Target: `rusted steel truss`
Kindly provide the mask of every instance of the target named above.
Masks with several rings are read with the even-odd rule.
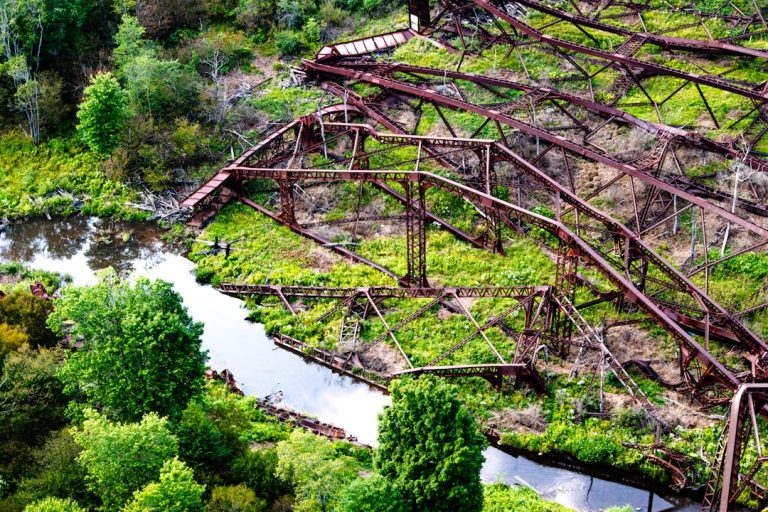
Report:
[[[569,6],[563,5],[564,9],[571,7],[582,17],[612,23],[614,19],[632,23],[639,31],[646,32],[644,17],[650,14],[683,14],[693,19],[685,24],[675,24],[658,35],[666,34],[699,26],[711,39],[711,34],[706,25],[712,21],[723,21],[730,27],[733,35],[718,40],[725,42],[739,41],[753,36],[765,34],[768,29],[768,24],[757,0],[734,1],[726,0],[717,5],[715,9],[708,9],[698,6],[693,2],[663,2],[654,3],[649,0],[635,2],[616,0],[586,0],[579,3],[567,2]]]
[[[764,442],[761,437],[759,415],[764,415],[764,410],[768,402],[768,384],[743,384],[736,392],[732,400],[729,414],[720,438],[716,458],[711,470],[702,505],[701,512],[726,512],[734,509],[738,497],[748,489],[755,495],[764,500],[768,497],[768,489],[756,483],[756,478],[765,481],[765,472],[762,466],[768,460],[768,456],[764,452]]]
[[[559,25],[562,21],[581,29],[593,29],[597,31],[637,39],[643,45],[654,45],[665,49],[708,54],[716,54],[721,53],[747,57],[768,58],[768,52],[731,43],[729,38],[700,40],[664,35],[694,27],[700,27],[709,35],[709,30],[706,25],[707,21],[721,20],[745,29],[756,24],[760,26],[760,9],[754,9],[756,4],[752,6],[754,12],[753,16],[748,16],[731,2],[724,2],[718,10],[707,12],[701,12],[694,6],[683,11],[679,9],[672,9],[665,12],[683,12],[694,20],[686,23],[674,23],[665,29],[664,33],[647,32],[643,15],[648,9],[634,10],[630,12],[614,12],[610,17],[600,16],[600,12],[591,12],[589,16],[575,4],[571,4],[576,13],[556,7],[553,3],[534,0],[516,0],[517,4],[551,16],[560,20],[549,24],[547,28]],[[742,14],[730,19],[722,10],[730,5]],[[611,20],[618,18],[622,21],[634,21],[635,29],[630,28],[626,24],[618,25],[611,24]],[[601,2],[602,9],[613,2]],[[749,36],[761,35],[752,31]]]
[[[365,131],[367,138],[414,146],[429,144],[435,152],[439,147],[450,152],[467,143],[471,148],[490,146],[493,155],[514,164],[557,195],[556,219],[541,216],[448,178],[424,171],[368,170],[351,170],[348,159],[342,159],[337,162],[339,169],[298,169],[258,167],[259,155],[253,155],[252,162],[227,167],[235,180],[261,179],[289,180],[295,183],[310,181],[411,182],[442,190],[494,210],[503,218],[513,220],[521,225],[540,228],[562,241],[576,267],[588,262],[601,272],[617,289],[626,303],[638,308],[669,332],[681,345],[681,372],[691,392],[701,397],[719,401],[738,385],[739,379],[716,359],[661,308],[673,306],[665,297],[674,292],[695,301],[696,306],[677,305],[679,309],[696,316],[707,325],[718,325],[733,332],[744,350],[760,360],[760,354],[764,353],[764,343],[688,279],[656,255],[654,251],[622,224],[599,212],[501,144],[481,139],[462,143],[461,139],[382,135],[366,125],[324,122],[324,131],[330,138],[344,133],[347,140],[360,139],[354,132]],[[593,239],[588,236],[593,231],[610,234],[607,239]],[[317,237],[295,225],[291,228],[313,239]],[[361,261],[360,257],[344,248],[342,252]],[[256,204],[279,221],[281,217]],[[309,116],[302,121],[308,124],[317,116]],[[670,281],[660,282],[657,273]],[[242,199],[251,205],[255,204],[246,198]],[[652,276],[648,268],[656,269]],[[369,161],[375,160],[369,153]]]
[[[408,367],[406,371],[393,374],[409,373],[419,375],[427,373],[448,377],[483,377],[499,390],[508,381],[526,382],[539,392],[544,391],[544,383],[535,366],[542,336],[547,332],[552,304],[550,300],[551,292],[549,286],[417,288],[393,287],[313,287],[222,283],[219,288],[223,293],[240,297],[256,297],[271,296],[278,297],[292,314],[296,315],[298,309],[290,299],[338,299],[337,305],[317,318],[312,323],[323,323],[343,311],[338,347],[345,361],[355,359],[385,340],[392,341]],[[423,367],[415,367],[396,334],[411,323],[437,307],[446,307],[451,311],[465,316],[475,329]],[[467,299],[487,298],[514,300],[513,305],[481,324],[461,301]],[[497,363],[436,365],[442,361],[452,358],[475,339],[480,339],[489,348],[489,357]],[[432,299],[394,324],[390,325],[386,318],[384,302],[393,299]],[[500,326],[515,339],[515,352],[507,356],[489,339],[486,330]],[[384,331],[366,340],[362,338],[363,323],[379,323]],[[521,311],[524,318],[519,332],[507,326],[504,321]]]
[[[554,22],[535,28],[527,23],[519,5],[490,0],[462,1],[444,0],[439,13],[425,33],[437,38],[442,32],[460,36],[462,54],[472,53],[465,37],[478,38],[482,49],[497,44],[508,45],[507,56],[522,47],[533,48],[556,55],[570,64],[574,73],[557,79],[584,83],[590,99],[603,98],[615,104],[631,89],[635,89],[644,100],[622,105],[637,107],[647,106],[653,108],[660,122],[665,122],[660,109],[687,88],[693,88],[704,104],[702,113],[710,117],[717,127],[728,125],[728,129],[742,129],[741,135],[735,138],[735,142],[750,151],[765,135],[767,130],[766,107],[768,100],[767,82],[755,83],[725,77],[739,71],[739,66],[723,72],[710,71],[697,64],[696,72],[682,71],[690,61],[689,53],[729,53],[741,55],[745,61],[766,58],[767,52],[738,46],[722,41],[690,40],[651,34],[646,32],[621,34],[626,40],[614,48],[607,48],[586,30],[585,24],[574,19],[568,20],[588,36],[591,46],[569,41],[545,32]],[[719,89],[745,98],[744,106],[749,109],[744,116],[734,121],[716,115],[712,107],[714,100],[707,88]],[[638,55],[640,49],[647,44],[663,46],[677,54],[678,63],[674,66],[661,65],[653,60],[653,53]],[[664,76],[677,81],[678,86],[672,93],[657,97],[651,96],[644,82],[655,76]],[[615,77],[611,86],[603,91],[595,85],[595,76],[611,72]],[[616,33],[620,29],[603,27],[604,31]],[[719,52],[706,50],[708,47],[719,48]],[[566,11],[557,11],[562,16],[567,17]],[[684,108],[693,108],[689,103]]]
[[[658,152],[651,152],[652,158],[642,157],[635,161],[622,161],[593,144],[574,141],[555,131],[533,125],[498,107],[479,105],[441,93],[436,90],[366,70],[357,70],[366,65],[357,63],[332,65],[305,61],[306,66],[323,76],[364,81],[390,91],[394,91],[430,102],[437,106],[471,113],[497,123],[500,139],[509,144],[508,136],[502,126],[512,128],[549,145],[533,158],[537,162],[542,152],[552,153],[552,147],[566,153],[563,159],[568,165],[568,158],[584,158],[607,166],[617,172],[617,179],[637,180],[652,188],[656,199],[671,206],[670,196],[692,204],[764,238],[768,237],[768,230],[716,204],[688,191],[678,183],[669,183],[663,175],[659,176],[666,159],[668,146],[671,141],[669,135],[658,137]],[[463,74],[462,78],[467,81],[486,82],[480,77]],[[640,232],[654,226],[641,222],[635,226]],[[672,155],[666,165],[675,166],[681,162]],[[601,190],[592,191],[590,199],[600,194]],[[590,133],[590,128],[582,126],[579,131]],[[410,75],[414,67],[408,67]],[[636,220],[641,221],[640,216],[639,211]],[[656,205],[655,199],[651,204]]]

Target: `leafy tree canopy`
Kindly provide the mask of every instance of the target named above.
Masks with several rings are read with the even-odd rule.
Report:
[[[195,482],[192,470],[177,458],[165,462],[160,471],[159,482],[150,483],[140,490],[135,492],[133,500],[124,508],[124,512],[202,512],[203,508],[202,496],[206,487]]]
[[[138,423],[123,424],[110,422],[103,416],[92,410],[87,410],[82,428],[73,434],[76,441],[83,449],[78,459],[87,471],[86,481],[89,489],[98,495],[108,510],[118,509],[128,501],[136,490],[158,478],[162,466],[177,454],[177,440],[168,429],[167,420],[152,413],[148,414]]]
[[[48,432],[64,425],[67,400],[63,392],[63,385],[57,376],[63,360],[63,351],[55,349],[32,349],[25,345],[19,350],[8,355],[3,365],[0,375],[0,415],[3,419],[0,423],[0,439],[4,440],[1,446],[12,440],[19,441],[30,444],[37,444],[43,441]]]
[[[390,479],[400,490],[412,510],[429,510],[435,512],[449,512],[459,510],[466,512],[481,511],[483,504],[483,491],[480,479],[480,471],[484,458],[482,452],[486,444],[470,411],[459,401],[453,387],[434,377],[394,382],[392,389],[392,405],[386,408],[380,418],[379,431],[379,447],[376,452],[375,463],[382,475]]]
[[[119,141],[122,130],[129,116],[126,93],[122,89],[118,81],[109,73],[101,73],[92,78],[91,83],[84,91],[84,97],[78,109],[77,116],[80,122],[77,127],[79,135],[88,146],[95,152],[105,155],[109,155]]]
[[[281,479],[291,482],[295,491],[296,503],[294,508],[295,512],[323,512],[334,508],[338,492],[357,477],[359,465],[355,459],[347,455],[340,455],[332,441],[298,429],[292,432],[288,440],[279,443],[277,449],[278,457],[277,474]]]
[[[266,510],[266,501],[256,497],[255,493],[244,484],[240,484],[235,486],[219,486],[214,488],[206,508],[206,512],[260,512]]]
[[[65,321],[71,321],[71,337],[84,340],[84,347],[70,356],[61,373],[68,390],[81,390],[90,404],[100,407],[111,417],[133,422],[152,410],[163,416],[179,417],[190,398],[199,394],[202,388],[207,353],[201,350],[202,324],[194,322],[183,305],[180,295],[174,291],[170,283],[139,278],[133,285],[110,270],[102,274],[97,284],[87,288],[68,288],[61,299],[56,301],[55,309],[49,318],[49,325],[61,331]]]
[[[27,506],[24,510],[24,512],[84,512],[86,511],[71,499],[63,499],[50,497],[42,500],[34,504]]]
[[[407,510],[401,493],[391,482],[380,475],[376,474],[370,477],[356,480],[343,490],[339,498],[339,502],[336,512],[403,512]]]

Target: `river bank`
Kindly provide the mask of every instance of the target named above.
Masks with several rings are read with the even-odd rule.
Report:
[[[377,415],[388,402],[386,395],[276,347],[267,337],[263,326],[245,320],[241,301],[221,294],[212,287],[200,285],[194,278],[194,264],[162,241],[163,231],[153,226],[144,224],[123,224],[85,217],[71,217],[53,221],[38,219],[8,226],[0,236],[0,260],[19,260],[42,269],[70,274],[75,285],[95,283],[97,270],[111,266],[125,274],[142,275],[172,282],[195,319],[205,322],[204,345],[209,351],[211,367],[219,369],[228,368],[234,373],[245,393],[260,396],[281,393],[283,404],[343,428],[364,443],[375,444]],[[521,457],[515,457],[489,447],[482,476],[486,482],[503,481],[514,485],[521,478],[538,490],[543,497],[579,510],[598,510],[614,505],[628,504],[641,510],[697,510],[692,502],[671,497],[663,498],[646,490],[615,483],[588,475],[552,467]]]

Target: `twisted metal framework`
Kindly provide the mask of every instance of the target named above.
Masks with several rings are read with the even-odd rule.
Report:
[[[239,297],[277,296],[292,314],[297,315],[297,309],[290,299],[312,300],[325,299],[337,300],[336,305],[319,317],[312,319],[311,323],[324,323],[342,311],[343,315],[337,347],[346,361],[354,360],[386,340],[392,341],[409,369],[391,374],[395,376],[405,373],[420,375],[428,373],[446,377],[483,377],[499,390],[510,379],[527,382],[537,391],[544,392],[544,382],[536,368],[541,338],[547,336],[552,305],[550,298],[551,292],[549,286],[417,288],[389,287],[362,287],[354,288],[257,285],[234,283],[221,283],[220,289],[223,293]],[[474,326],[472,331],[424,366],[415,367],[399,339],[397,332],[441,305],[465,317]],[[482,324],[461,302],[466,299],[488,298],[513,300],[513,304]],[[384,302],[392,299],[432,299],[391,326],[386,319]],[[438,364],[447,360],[453,362],[457,353],[476,339],[480,339],[489,349],[488,356],[494,363]],[[487,330],[501,325],[516,347],[511,358],[505,357],[502,350],[486,334]],[[362,323],[379,323],[382,331],[366,341],[362,335]],[[503,322],[522,310],[524,318],[522,330],[516,331]]]
[[[719,441],[716,458],[705,491],[705,495],[701,508],[702,512],[729,512],[736,504],[736,499],[748,488],[753,494],[763,500],[768,499],[768,489],[756,483],[755,478],[759,475],[766,478],[762,466],[768,460],[761,437],[758,416],[762,414],[768,402],[768,384],[744,384],[739,387],[732,400],[729,413]]]
[[[685,330],[689,327],[674,320],[670,310],[691,323],[702,322],[705,336],[716,326],[726,331],[735,338],[746,356],[758,361],[766,351],[765,344],[725,309],[664,260],[625,226],[587,204],[502,144],[489,140],[440,138],[382,134],[367,125],[324,121],[322,130],[331,138],[350,141],[375,140],[383,145],[423,147],[427,144],[444,159],[457,158],[457,147],[476,155],[477,148],[485,148],[480,153],[490,157],[479,166],[511,164],[554,192],[557,201],[555,219],[541,216],[451,179],[422,170],[355,170],[352,162],[365,152],[365,145],[353,151],[348,159],[340,155],[334,169],[290,169],[280,164],[292,158],[295,144],[272,141],[291,150],[281,159],[268,150],[268,159],[281,167],[260,167],[258,155],[252,153],[253,163],[241,161],[228,166],[227,170],[235,183],[250,179],[272,179],[298,183],[313,181],[335,182],[339,181],[413,183],[429,188],[438,188],[493,210],[508,223],[541,228],[563,243],[565,258],[570,260],[569,273],[561,279],[572,282],[578,266],[588,261],[612,283],[625,302],[644,311],[679,342],[681,349],[681,372],[691,391],[703,399],[717,402],[727,398],[741,379],[718,361]],[[404,283],[416,282],[407,276],[402,279],[389,270],[363,258],[344,247],[334,245],[298,225],[289,225],[295,231],[327,245],[344,255],[374,266]],[[273,212],[244,198],[242,199],[281,222],[285,215]],[[417,156],[411,164],[416,168],[436,159],[435,157]],[[583,307],[593,305],[615,296],[607,291]],[[313,115],[298,121],[306,126],[317,125],[317,116]],[[312,142],[309,147],[332,146],[329,138],[324,143]],[[367,158],[369,162],[385,153],[368,152]],[[693,298],[698,307],[685,304]],[[594,233],[600,233],[599,238],[590,237]],[[300,133],[300,129],[283,133]],[[291,204],[282,200],[280,205]]]
[[[648,33],[644,17],[652,14],[669,15],[683,14],[691,19],[687,22],[676,24],[652,35],[657,36],[694,28],[701,28],[708,39],[729,43],[738,41],[765,34],[768,30],[768,24],[757,0],[725,0],[715,8],[709,10],[699,7],[693,2],[664,0],[657,2],[646,0],[637,2],[617,0],[586,0],[577,4],[573,2],[558,2],[563,10],[572,10],[580,17],[602,22],[606,25],[614,24],[616,20],[620,20],[624,29],[629,30],[634,26],[635,32]],[[719,21],[726,23],[732,34],[722,38],[713,38],[708,24]]]
[[[753,468],[741,474],[748,427],[757,432],[757,418],[768,402],[761,384],[745,392],[742,383],[768,378],[768,346],[743,323],[749,315],[768,306],[759,303],[737,312],[710,295],[709,276],[718,263],[768,245],[767,210],[759,189],[739,187],[740,172],[766,173],[768,162],[754,149],[768,130],[768,83],[747,83],[701,69],[702,73],[657,64],[647,57],[650,44],[672,55],[721,53],[740,61],[767,58],[768,53],[735,43],[766,30],[759,7],[750,15],[731,2],[710,13],[693,12],[700,27],[718,15],[740,33],[725,40],[695,40],[646,32],[642,14],[656,8],[649,3],[602,1],[592,11],[572,2],[570,7],[531,0],[506,5],[494,0],[444,1],[433,18],[425,0],[410,0],[411,29],[324,47],[315,60],[303,62],[310,75],[345,102],[292,121],[232,162],[182,204],[196,211],[191,223],[200,226],[228,201],[238,199],[303,235],[352,260],[372,266],[397,281],[401,288],[324,288],[223,284],[224,293],[278,297],[293,315],[299,311],[295,299],[339,301],[317,322],[343,312],[338,346],[352,348],[343,364],[384,340],[391,340],[407,365],[406,373],[484,377],[499,388],[508,376],[542,384],[534,363],[541,343],[563,353],[571,344],[572,333],[578,333],[581,349],[600,352],[599,367],[608,366],[634,400],[655,415],[654,408],[580,312],[608,300],[620,308],[642,311],[678,344],[681,388],[709,406],[733,400],[730,420],[707,493],[703,510],[726,509],[746,487],[758,492],[754,478],[763,460],[760,450]],[[559,244],[554,286],[545,292],[507,288],[431,288],[427,264],[427,222],[435,223],[466,243],[503,253],[502,226],[526,234],[535,229]],[[406,237],[406,275],[402,276],[312,231],[320,223],[297,212],[297,187],[344,181],[371,184],[403,205],[401,216],[370,215],[332,221],[338,225],[402,220]],[[587,83],[588,97],[530,84],[460,72],[465,55],[473,51],[466,40],[476,37],[482,48],[505,43],[509,52],[531,46],[562,56]],[[713,112],[706,95],[708,87],[745,98],[752,108],[728,128],[743,127],[740,138],[715,141],[694,131],[665,125],[659,108],[687,87],[695,87],[716,127],[722,122]],[[475,324],[473,333],[424,366],[415,369],[395,332],[435,307],[448,307]],[[369,54],[386,52],[421,34],[439,38],[447,49],[463,53],[456,70],[440,70],[371,59]],[[428,209],[433,194],[450,194],[472,203],[482,219],[481,235],[457,228]],[[627,128],[644,132],[652,143],[646,151],[625,158],[599,145],[597,134]],[[683,261],[667,261],[654,250],[654,239],[678,231],[684,213],[691,222],[691,255]],[[509,361],[487,337],[485,330],[500,325],[514,308],[526,311],[525,329],[515,334],[515,353]],[[684,162],[696,154],[718,159],[733,169],[733,187],[686,174]],[[461,302],[461,297],[505,297],[525,292],[510,309],[481,325]],[[243,182],[253,179],[276,180],[280,209],[276,212],[243,196]],[[621,97],[636,87],[658,114],[659,124],[644,121],[621,110]],[[431,299],[393,326],[387,323],[384,300]],[[494,360],[444,364],[476,337],[484,340]],[[452,137],[415,136],[426,108],[435,111]],[[667,98],[651,98],[643,83],[659,75],[682,82]],[[590,47],[545,33],[560,22],[575,26],[595,43]],[[461,137],[444,109],[470,113],[479,119],[470,137]],[[578,179],[591,162],[614,171],[614,176],[587,189]],[[710,342],[729,343],[742,360],[726,365],[710,352]],[[535,28],[522,18],[521,5],[555,21]],[[612,288],[603,290],[580,275],[580,266],[597,270]],[[380,87],[375,96],[361,97],[346,87],[351,80]],[[603,48],[589,30],[626,38],[614,48]],[[596,91],[592,79],[601,72],[617,75],[608,91]],[[384,329],[372,339],[362,343],[366,319],[374,318]],[[632,209],[606,208],[605,196],[619,192]],[[362,117],[385,127],[391,134],[349,120]],[[594,298],[578,304],[575,299],[577,287],[586,288]],[[542,203],[550,207],[552,218],[534,213],[531,208]],[[322,153],[326,168],[313,168],[311,155]],[[499,140],[475,138],[495,127]],[[709,248],[722,242],[721,256],[711,260]],[[726,255],[725,247],[736,237],[741,247]],[[414,122],[410,127],[397,114],[408,111]],[[627,16],[637,17],[642,29],[627,24]],[[502,199],[516,190],[518,204]],[[673,13],[687,8],[667,5]],[[452,47],[458,37],[462,50]]]
[[[750,82],[742,68],[766,59],[768,52],[719,41],[685,39],[619,29],[587,18],[575,16],[537,1],[521,2],[554,18],[556,22],[547,22],[537,28],[529,25],[518,3],[507,3],[495,0],[475,0],[467,1],[443,0],[440,11],[423,32],[443,40],[446,47],[464,55],[473,51],[467,41],[470,35],[478,39],[480,50],[498,44],[508,45],[507,56],[521,48],[532,48],[558,56],[570,65],[572,72],[555,79],[572,83],[585,83],[587,97],[593,101],[601,99],[610,104],[626,107],[649,107],[653,109],[660,123],[665,123],[661,108],[679,96],[684,89],[693,88],[703,103],[702,114],[709,116],[715,126],[740,131],[729,143],[749,152],[763,139],[768,130],[768,82]],[[712,107],[714,100],[710,88],[741,97],[746,112],[736,120],[717,115]],[[706,69],[697,61],[692,68],[690,54],[719,54],[737,55],[737,65],[725,71]],[[544,31],[563,22],[571,23],[587,36],[588,45],[563,39],[556,27],[553,35]],[[651,96],[647,81],[661,76],[676,83],[675,89],[660,96]],[[653,51],[645,52],[646,46],[659,46],[666,51],[665,58],[673,62],[668,65],[659,64]],[[613,47],[604,45],[605,34],[627,38]],[[630,91],[636,91],[643,101],[620,102]],[[608,77],[612,84],[602,90],[594,79]],[[462,49],[451,46],[457,35]],[[679,106],[688,110],[696,107],[686,103]],[[591,34],[587,29],[597,33],[601,40]],[[518,54],[524,67],[524,59]]]

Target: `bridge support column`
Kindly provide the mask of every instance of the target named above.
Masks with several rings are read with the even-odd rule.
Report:
[[[430,16],[429,0],[409,0],[409,12],[410,28],[417,32],[422,32],[429,27],[431,21]]]
[[[426,268],[426,234],[425,230],[426,212],[425,194],[426,188],[420,181],[406,181],[402,183],[405,190],[407,261],[407,274],[404,278],[408,286],[422,288],[429,287]]]
[[[578,256],[566,245],[561,243],[558,253],[554,293],[565,297],[569,302],[573,303],[575,292],[575,287],[573,282],[573,278],[578,266]],[[562,356],[566,355],[569,349],[568,341],[570,340],[572,332],[572,324],[569,318],[557,306],[553,311],[552,323],[551,325],[553,335],[559,340],[559,346],[556,351]]]

